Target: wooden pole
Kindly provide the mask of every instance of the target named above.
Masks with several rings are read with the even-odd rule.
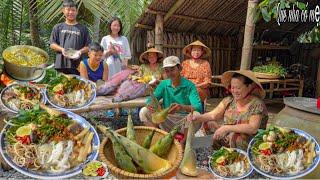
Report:
[[[147,31],[147,47],[148,49],[154,47],[155,47],[155,44],[154,39],[155,41],[154,35],[154,31]]]
[[[164,22],[166,22],[174,13],[184,2],[186,0],[180,0],[176,1],[174,5],[169,9],[167,14],[166,14],[164,18]]]
[[[164,34],[163,29],[164,20],[163,15],[159,14],[156,15],[155,30],[155,48],[161,51],[163,51],[163,38]]]
[[[242,60],[241,59],[242,54],[242,50],[241,48],[243,44],[244,36],[243,38],[244,30],[244,26],[243,26],[239,28],[239,33],[237,39],[238,37],[237,48],[237,60],[234,67],[236,71],[237,70],[241,69],[240,68],[240,66],[241,60],[239,63],[238,59]]]
[[[258,1],[259,0],[248,0],[248,4],[246,22],[245,26],[244,39],[242,51],[241,61],[241,65],[240,69],[250,69],[251,64],[252,52],[253,47],[252,47],[254,36],[255,26],[253,14],[253,8],[257,5]]]

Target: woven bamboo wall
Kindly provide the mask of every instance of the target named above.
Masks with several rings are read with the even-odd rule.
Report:
[[[197,40],[199,40],[209,47],[212,51],[212,56],[207,60],[210,62],[213,75],[219,75],[224,72],[231,69],[235,69],[241,63],[237,59],[238,54],[237,49],[237,37],[226,37],[206,35],[198,35],[190,33],[179,33],[165,32],[163,42],[163,52],[165,56],[175,55],[179,57],[182,61],[189,57],[187,57],[182,54],[182,49],[187,45]],[[148,44],[152,46],[154,43],[154,31],[147,31],[147,36]],[[221,90],[218,88],[212,88],[212,96],[218,96],[221,94]]]
[[[211,65],[213,75],[221,75],[224,71],[239,69],[241,56],[242,42],[241,37],[230,37],[207,35],[199,35],[183,32],[179,33],[165,32],[163,42],[164,56],[176,55],[183,60],[186,58],[182,53],[183,47],[196,40],[200,40],[212,50],[212,56],[208,59]],[[278,61],[285,67],[288,67],[293,64],[300,63],[309,67],[305,79],[304,95],[310,97],[314,96],[317,71],[317,64],[319,63],[317,59],[311,56],[311,49],[301,48],[295,49],[255,49],[254,47],[252,57],[252,67],[259,56],[264,57],[272,57],[276,56]],[[138,63],[138,58],[142,52],[146,50],[148,46],[154,46],[154,30],[139,30],[131,41],[131,48],[133,56],[133,63]],[[221,97],[224,89],[216,87],[217,88],[212,88],[211,95],[213,97]]]

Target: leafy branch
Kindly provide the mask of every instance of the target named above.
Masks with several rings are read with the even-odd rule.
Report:
[[[301,10],[305,10],[306,8],[306,4],[298,1],[296,0],[262,0],[254,9],[254,21],[257,22],[261,19],[261,17],[267,22],[271,21],[272,18],[277,19],[280,10],[288,9],[294,6],[300,9]]]
[[[320,28],[319,26],[315,26],[311,31],[307,32],[306,32],[302,34],[297,38],[298,42],[303,43],[320,43]]]

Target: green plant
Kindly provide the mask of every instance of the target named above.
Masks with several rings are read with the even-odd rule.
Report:
[[[21,44],[33,45],[38,35],[40,39],[41,48],[48,52],[50,58],[49,62],[53,62],[55,58],[55,54],[49,46],[50,42],[49,40],[53,26],[58,23],[63,21],[63,14],[61,13],[62,1],[58,0],[2,0],[0,3],[0,53],[6,48],[10,46]],[[99,41],[103,35],[107,35],[107,30],[105,22],[115,15],[120,17],[123,23],[124,35],[128,35],[133,24],[134,24],[151,0],[75,0],[78,5],[78,21],[88,27],[91,37],[94,37],[95,41]],[[39,31],[32,31],[36,28]],[[0,55],[0,60],[3,58]],[[38,22],[35,25],[34,22]]]
[[[320,43],[320,28],[319,26],[315,26],[311,31],[307,32],[306,32],[302,34],[297,38],[298,42],[303,43]]]
[[[283,68],[280,64],[276,63],[270,63],[266,65],[256,66],[254,67],[252,71],[254,72],[267,73],[274,74],[278,75],[282,77],[285,77],[286,73],[287,73],[285,68]]]
[[[279,11],[287,8],[288,9],[294,6],[295,6],[302,10],[306,9],[306,4],[297,0],[262,0],[254,9],[254,21],[256,22],[261,19],[261,17],[265,20],[263,21],[269,22],[272,18],[277,19]]]

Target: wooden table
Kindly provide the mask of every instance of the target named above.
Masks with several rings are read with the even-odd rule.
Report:
[[[259,81],[262,85],[267,94],[268,92],[269,94],[269,98],[271,99],[273,98],[273,94],[274,92],[289,91],[298,91],[298,96],[301,97],[303,93],[304,80],[302,79],[260,79],[258,78]],[[213,83],[212,81],[211,85],[214,86],[223,87],[223,85],[221,83],[221,75],[215,75],[217,76],[212,76]]]

